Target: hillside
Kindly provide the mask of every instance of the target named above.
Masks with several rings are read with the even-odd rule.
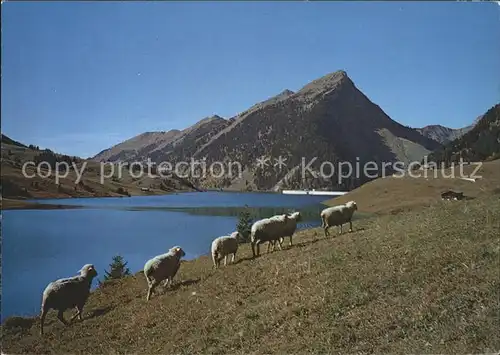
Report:
[[[7,136],[3,134],[1,134],[1,144],[11,145],[19,147],[27,148],[25,145],[12,139]]]
[[[461,156],[464,160],[471,161],[483,161],[489,159],[495,159],[500,157],[500,104],[496,104],[483,115],[479,119],[472,129],[459,138],[434,151],[428,155],[427,161],[449,164],[453,162],[459,162]]]
[[[171,130],[167,132],[146,132],[102,151],[91,159],[101,162],[110,161],[127,161],[136,157],[139,151],[151,146],[160,147],[172,141],[182,133],[178,130]]]
[[[420,174],[420,177],[413,177],[409,176],[380,178],[367,183],[345,195],[326,201],[331,206],[344,203],[350,200],[355,200],[359,205],[360,212],[380,214],[390,213],[394,214],[418,208],[424,208],[440,201],[442,192],[449,190],[462,192],[469,198],[484,198],[491,195],[500,196],[500,160],[481,163],[479,170],[475,172],[478,166],[474,164],[462,166],[465,177],[469,177],[473,174],[482,177],[473,182],[460,179],[460,166],[445,169],[443,174],[435,170],[420,170],[413,173]],[[457,178],[446,178],[453,176]]]
[[[156,293],[149,303],[145,301],[147,285],[142,273],[110,283],[92,293],[84,311],[84,320],[65,327],[58,322],[53,311],[47,317],[44,338],[40,337],[38,318],[8,318],[2,326],[2,351],[6,353],[62,353],[85,354],[93,353],[202,354],[365,353],[493,353],[500,348],[499,330],[500,288],[499,267],[500,201],[499,194],[467,201],[449,202],[435,201],[427,209],[404,212],[355,221],[354,233],[324,238],[320,228],[298,232],[294,247],[252,259],[250,249],[246,244],[240,248],[236,264],[214,271],[208,256],[182,263],[173,288]],[[66,313],[67,320],[72,310]]]
[[[40,150],[28,148],[21,144],[10,145],[6,139],[2,144],[1,149],[2,209],[11,208],[33,207],[18,200],[34,198],[98,197],[161,194],[174,191],[193,190],[188,181],[170,176],[163,178],[155,175],[149,176],[145,174],[140,178],[134,178],[129,174],[127,169],[123,168],[120,178],[118,166],[114,167],[114,175],[106,178],[101,185],[100,171],[101,167],[99,163],[55,153],[49,150]],[[47,161],[51,165],[51,169],[55,169],[56,162],[66,162],[71,166],[67,177],[62,177],[57,185],[54,170],[50,173],[47,167],[42,167],[41,173],[45,175],[51,175],[47,178],[43,178],[38,175],[32,178],[28,178],[23,175],[22,169],[24,162],[37,162]],[[76,164],[76,168],[80,173],[85,165],[81,181],[76,185],[77,175],[72,163]],[[36,174],[36,168],[30,164],[26,170],[27,174],[32,175]],[[106,166],[103,173],[110,175],[111,167]],[[149,191],[142,191],[145,187]],[[61,171],[61,176],[66,172]]]
[[[181,131],[177,130],[173,130],[166,132],[146,132],[114,146],[99,153],[91,159],[102,162],[109,161],[113,162],[122,161],[130,162],[139,161],[146,161],[148,157],[153,161],[160,161],[160,158],[173,163],[173,162],[185,159],[185,155],[189,155],[188,159],[196,151],[196,147],[204,144],[216,133],[231,123],[219,116],[215,115],[201,120],[195,124]]]
[[[316,156],[317,161],[312,164],[313,170],[318,171],[320,164],[326,161],[335,164],[340,161],[354,162],[358,156],[361,163],[369,161],[405,162],[418,161],[426,154],[440,146],[438,142],[423,136],[417,131],[396,122],[386,115],[381,108],[369,100],[362,92],[358,90],[345,71],[339,71],[327,75],[306,85],[296,93],[286,90],[276,96],[254,106],[229,120],[217,120],[217,124],[206,132],[197,133],[197,139],[177,139],[167,146],[143,151],[134,157],[142,159],[149,155],[154,162],[188,160],[192,157],[198,161],[206,157],[207,166],[214,162],[239,162],[243,168],[242,180],[235,176],[216,179],[212,177],[195,179],[196,183],[206,187],[217,186],[267,190],[283,188],[352,188],[370,180],[364,176],[338,184],[336,174],[325,179],[308,176],[303,180],[299,174],[303,157],[307,163]],[[271,166],[266,172],[256,168],[257,159],[264,156],[271,158],[283,157],[287,164],[279,171]]]

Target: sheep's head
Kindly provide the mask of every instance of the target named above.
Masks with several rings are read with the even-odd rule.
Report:
[[[357,205],[355,201],[350,201],[346,203],[346,205],[348,208],[352,208],[353,210],[357,210]]]
[[[175,246],[170,249],[171,252],[178,256],[179,259],[185,256],[185,252],[183,250],[180,246]]]
[[[93,264],[85,264],[79,271],[79,272],[81,276],[93,278],[97,276],[98,274]]]
[[[290,217],[294,219],[298,222],[301,221],[302,217],[300,212],[299,211],[295,211],[297,212],[292,213]]]
[[[242,240],[243,240],[243,236],[237,231],[234,232],[230,235],[235,238],[235,239],[239,241]]]

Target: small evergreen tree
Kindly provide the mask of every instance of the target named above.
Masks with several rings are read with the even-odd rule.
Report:
[[[251,231],[252,221],[251,215],[247,205],[246,205],[244,210],[240,213],[238,222],[237,227],[237,231],[239,232],[243,239],[241,242],[249,242],[250,240],[250,235]]]
[[[125,262],[123,257],[119,255],[117,255],[112,258],[112,263],[108,266],[110,266],[110,268],[109,272],[105,270],[104,281],[107,281],[113,279],[117,279],[130,275],[130,270],[126,266],[129,262]]]

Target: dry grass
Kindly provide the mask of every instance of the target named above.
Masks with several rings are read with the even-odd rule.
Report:
[[[443,178],[440,172],[435,178],[435,171],[427,170],[427,179],[423,177],[417,178],[408,177],[398,178],[392,177],[380,178],[365,184],[346,195],[324,202],[329,205],[337,205],[354,199],[357,203],[360,211],[379,214],[392,213],[397,213],[431,205],[441,200],[440,194],[447,190],[462,191],[468,198],[473,198],[495,194],[500,197],[500,160],[484,162],[479,170],[475,174],[483,177],[474,182],[454,178]],[[463,169],[465,176],[470,176],[477,167],[473,165],[464,165]],[[455,167],[455,176],[460,176],[458,167]],[[450,168],[445,171],[446,176],[451,176]]]
[[[437,202],[426,208],[394,215],[390,214],[356,222],[354,233],[325,238],[319,229],[303,230],[295,239],[295,246],[251,260],[249,246],[242,246],[237,264],[213,271],[208,256],[183,263],[177,277],[177,287],[154,294],[149,304],[145,301],[146,283],[142,273],[126,278],[95,291],[90,297],[83,320],[64,327],[56,320],[54,311],[49,314],[45,337],[38,336],[39,319],[15,319],[3,326],[2,350],[7,353],[186,353],[211,353],[215,354],[360,352],[391,353],[481,353],[497,351],[500,347],[499,301],[500,291],[499,271],[500,201],[496,195],[467,201]]]

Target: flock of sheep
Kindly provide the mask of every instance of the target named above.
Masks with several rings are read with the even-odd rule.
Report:
[[[82,320],[83,308],[88,298],[93,278],[98,275],[93,264],[85,264],[77,276],[57,280],[50,283],[44,290],[42,299],[40,323],[40,334],[43,335],[44,321],[47,313],[51,308],[58,311],[57,317],[64,325],[69,323],[63,318],[63,312],[68,309],[76,308],[77,312],[69,321],[77,317]],[[301,219],[300,212],[295,212],[289,215],[285,214],[259,220],[252,225],[250,238],[253,257],[260,255],[260,244],[268,242],[267,253],[272,244],[273,252],[277,242],[281,251],[284,238],[289,237],[290,247],[292,243],[292,237],[296,230],[297,224]],[[186,255],[180,246],[174,246],[167,253],[156,256],[146,262],[143,270],[148,284],[146,300],[149,300],[155,288],[164,280],[164,286],[172,283],[181,263],[181,258]],[[325,236],[329,235],[328,229],[333,226],[339,226],[339,233],[342,233],[342,224],[350,223],[349,233],[352,231],[352,217],[358,206],[353,200],[345,204],[327,208],[322,211],[320,215]],[[227,265],[227,257],[231,256],[234,264],[239,243],[240,233],[234,231],[231,235],[219,237],[212,241],[211,250],[212,260],[215,268],[220,267],[220,262],[224,257],[224,265]]]

